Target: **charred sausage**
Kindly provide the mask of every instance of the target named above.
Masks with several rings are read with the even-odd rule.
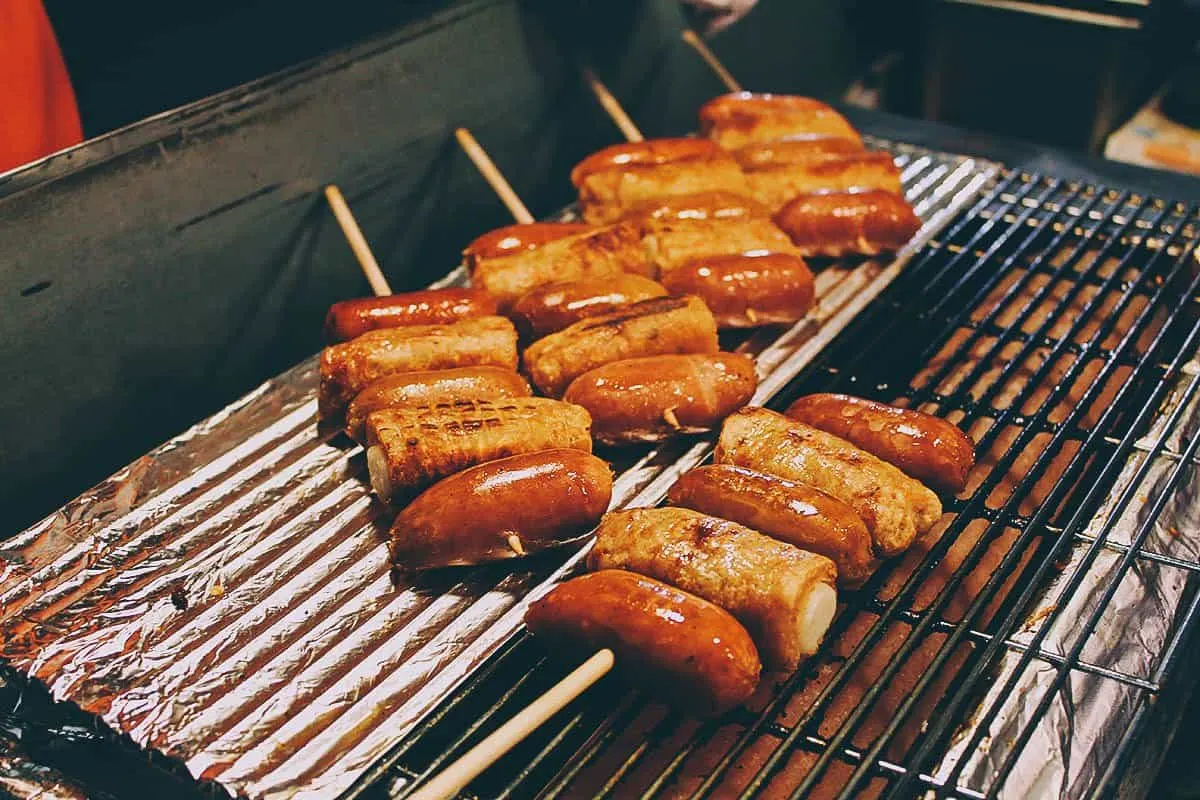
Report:
[[[749,402],[758,386],[754,361],[747,356],[728,352],[709,355],[665,355],[629,359],[606,364],[581,375],[572,382],[564,395],[564,400],[585,407],[591,416],[593,436],[598,441],[608,444],[658,441],[680,433],[696,433],[712,430],[726,416]]]
[[[582,319],[610,312],[634,302],[667,295],[667,291],[662,285],[648,278],[632,273],[604,277],[552,283],[537,287],[516,301],[509,314],[524,339],[531,340],[556,332]]]
[[[719,96],[705,103],[699,110],[700,132],[724,148],[735,149],[752,143],[777,140],[800,134],[831,136],[860,142],[862,138],[844,117],[827,104],[811,98],[794,96],[739,92]]]
[[[900,195],[903,190],[900,171],[889,153],[875,151],[862,152],[837,156],[800,164],[777,164],[747,169],[747,180],[753,197],[769,208],[779,210],[796,196],[822,192],[847,192],[853,190],[880,190]]]
[[[861,192],[836,192],[799,196],[787,203],[775,216],[775,222],[789,236],[801,255],[839,257],[852,254],[872,255],[897,250],[909,241],[921,227],[921,221],[901,195],[881,190]]]
[[[844,439],[899,468],[911,477],[954,493],[961,491],[974,464],[974,443],[958,427],[940,418],[914,410],[900,408],[844,394],[816,394],[799,398],[786,411],[787,416]]]
[[[701,298],[713,313],[719,328],[739,328],[795,322],[803,318],[815,303],[815,284],[813,275],[804,261],[797,256],[785,253],[758,252],[739,255],[722,255],[697,258],[665,272],[660,279],[672,294],[692,294]]]
[[[738,524],[681,508],[656,508],[607,513],[597,530],[595,544],[588,558],[591,569],[625,569],[662,580],[725,608],[748,629],[767,668],[794,671],[802,660],[816,651],[836,612],[836,568],[831,560],[769,537]]]
[[[626,678],[689,714],[708,716],[724,713],[751,698],[762,670],[758,654],[746,630],[728,612],[696,596],[652,579],[619,570],[607,570],[579,576],[559,585],[529,606],[524,620],[532,635],[544,641],[551,652],[565,651],[582,658],[604,647],[614,651],[616,667]]]
[[[379,297],[357,298],[336,303],[331,306],[325,320],[326,341],[333,343],[348,341],[370,330],[414,325],[447,324],[460,320],[495,315],[497,310],[496,300],[479,289],[463,288],[446,288],[405,293]]]

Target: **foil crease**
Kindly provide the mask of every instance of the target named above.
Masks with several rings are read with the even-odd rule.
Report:
[[[583,555],[561,553],[401,582],[390,574],[384,542],[388,516],[369,493],[361,448],[337,434],[320,434],[315,422],[318,375],[314,356],[155,450],[4,544],[0,550],[0,659],[48,687],[54,698],[79,705],[140,745],[181,761],[197,779],[213,781],[232,794],[254,798],[329,798],[345,791],[518,628],[525,606],[576,567]],[[818,276],[818,312],[780,336],[776,330],[751,334],[739,348],[757,354],[761,379],[757,403],[773,395],[900,272],[905,261],[993,179],[998,167],[986,162],[899,146],[896,151],[908,195],[927,225],[894,261],[831,266]],[[692,440],[665,444],[620,467],[613,506],[656,503],[676,476],[704,457],[709,444]],[[444,286],[465,280],[460,268],[439,283]]]

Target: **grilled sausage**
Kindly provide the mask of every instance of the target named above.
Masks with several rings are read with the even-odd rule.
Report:
[[[754,692],[762,666],[757,652],[746,630],[728,612],[696,596],[651,579],[620,570],[606,570],[576,577],[559,585],[530,605],[524,620],[532,635],[544,641],[549,652],[565,652],[582,658],[604,647],[614,651],[616,670],[636,684],[687,713],[702,716],[718,715],[747,701]]]
[[[656,220],[713,219],[721,220],[740,219],[751,217],[770,218],[771,210],[749,196],[723,191],[703,191],[691,194],[655,198],[636,205],[628,213],[625,218],[642,221]]]
[[[775,216],[775,222],[789,236],[802,256],[820,256],[839,257],[850,254],[874,255],[899,249],[911,239],[921,227],[921,221],[901,195],[880,190],[861,192],[836,192],[799,196],[787,203]]]
[[[844,394],[817,394],[799,398],[786,411],[787,416],[844,439],[899,468],[912,477],[953,493],[961,491],[974,464],[974,445],[970,438],[956,426],[940,418],[914,410],[900,408]]]
[[[701,107],[698,114],[702,133],[725,149],[736,149],[753,143],[783,139],[798,134],[831,136],[861,142],[861,137],[845,118],[825,103],[806,97],[738,92],[715,97]]]
[[[537,287],[516,301],[509,313],[524,340],[536,339],[560,330],[582,319],[610,312],[634,302],[667,295],[667,291],[661,284],[640,275],[623,274],[613,276],[552,283]]]
[[[397,516],[390,530],[390,551],[394,565],[409,570],[477,564],[523,556],[572,541],[592,530],[610,505],[613,473],[604,461],[580,450],[556,449],[523,454],[484,463],[443,479],[423,492]]]
[[[830,136],[810,135],[795,135],[784,139],[754,143],[731,152],[734,157],[745,170],[751,170],[784,165],[804,165],[864,152],[864,148],[861,142],[849,139]]]
[[[326,419],[339,415],[354,396],[380,377],[402,372],[486,365],[515,369],[517,362],[517,333],[510,320],[497,316],[489,316],[442,325],[419,325],[370,331],[350,341],[325,348],[320,363],[319,414]]]
[[[715,353],[719,350],[715,320],[703,302],[693,296],[656,298],[635,303],[613,312],[583,320],[531,344],[524,353],[525,368],[534,385],[547,396],[559,397],[576,377],[605,364],[625,359],[653,355],[699,353]]]
[[[501,309],[507,310],[516,300],[538,286],[553,282],[618,276],[626,272],[654,276],[655,270],[648,260],[642,244],[638,226],[630,221],[554,239],[531,249],[515,249],[510,253],[487,257],[468,249],[466,259],[474,284],[496,297]]]
[[[714,458],[716,463],[733,464],[810,485],[846,503],[862,519],[871,535],[876,554],[886,556],[895,555],[910,547],[917,535],[926,532],[941,516],[941,505],[936,495],[892,466],[841,439],[764,408],[746,408],[728,417],[723,425]]]
[[[794,671],[802,660],[816,651],[836,612],[836,567],[828,558],[802,550],[735,523],[682,508],[656,508],[607,513],[597,530],[595,544],[588,558],[591,569],[625,569],[662,580],[723,607],[748,629],[767,668]]]
[[[337,302],[330,307],[325,320],[326,341],[333,343],[348,341],[370,330],[415,325],[446,324],[460,320],[495,315],[497,310],[496,300],[478,289],[462,288],[447,288],[412,292],[380,297],[358,298]]]
[[[711,430],[726,416],[749,402],[758,386],[754,361],[749,356],[728,353],[709,355],[665,355],[629,359],[606,364],[581,375],[572,382],[564,395],[564,400],[585,407],[591,416],[593,436],[598,441],[608,444],[658,441],[680,433],[697,433]]]
[[[820,192],[862,190],[882,190],[899,196],[902,192],[901,173],[888,152],[864,151],[857,153],[837,156],[802,164],[778,164],[748,169],[746,175],[752,195],[765,206],[778,211],[797,196]]]
[[[625,142],[606,147],[591,154],[576,164],[569,177],[575,189],[580,189],[590,176],[611,171],[619,171],[635,167],[659,166],[664,164],[694,161],[703,163],[713,159],[723,159],[726,155],[720,146],[704,139],[688,137],[650,139],[640,142]]]
[[[482,260],[512,255],[537,248],[552,241],[576,235],[594,230],[594,226],[583,223],[536,222],[525,224],[514,224],[495,229],[476,238],[465,249],[463,253],[466,260]]]
[[[383,409],[369,414],[366,421],[367,463],[373,488],[382,500],[389,501],[402,493],[422,489],[439,479],[480,463],[513,455],[555,448],[569,448],[591,453],[590,419],[586,411],[578,406],[548,399],[528,397],[492,401],[486,400],[460,401],[449,405]]]
[[[869,532],[864,524],[849,506],[818,489],[776,476],[726,464],[718,464],[695,468],[681,476],[668,492],[671,504],[739,523],[802,549],[828,557],[836,563],[839,585],[857,586],[867,579],[877,566]]]
[[[661,272],[665,273],[694,259],[714,255],[737,254],[755,251],[775,252],[797,254],[797,250],[785,233],[768,218],[746,217],[732,220],[711,219],[654,220],[643,223],[643,242],[648,256]]]
[[[815,303],[815,284],[813,275],[801,258],[790,254],[759,252],[736,255],[721,255],[694,259],[664,273],[661,280],[672,294],[692,294],[701,298],[713,313],[719,328],[739,328],[795,322],[803,318]]]
[[[490,366],[482,366],[399,373],[382,378],[372,383],[356,395],[347,408],[346,417],[346,434],[358,442],[365,441],[365,418],[373,411],[398,406],[436,405],[461,400],[488,399],[531,396],[532,392],[528,382],[514,370]]]

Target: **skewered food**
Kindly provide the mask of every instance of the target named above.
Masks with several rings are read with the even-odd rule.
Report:
[[[497,310],[496,300],[479,289],[461,288],[448,288],[410,292],[386,296],[350,299],[333,304],[328,311],[325,322],[326,341],[333,343],[348,341],[370,330],[414,325],[447,324],[460,320],[495,315]]]
[[[636,205],[629,211],[625,218],[644,222],[648,221],[717,219],[722,220],[744,219],[749,217],[770,218],[771,210],[747,195],[724,191],[713,190],[652,199]]]
[[[741,147],[730,152],[745,171],[789,165],[808,165],[851,155],[864,154],[866,150],[861,142],[852,139],[828,136],[799,134],[776,140],[758,142]]]
[[[713,313],[720,328],[739,328],[784,323],[792,323],[802,319],[815,303],[815,284],[813,274],[802,259],[792,254],[760,251],[736,255],[721,255],[695,258],[664,273],[661,280],[672,294],[692,294],[701,298]]]
[[[726,149],[733,150],[753,143],[778,140],[797,134],[807,134],[837,137],[860,143],[861,137],[844,117],[827,104],[811,98],[795,96],[738,92],[718,96],[704,104],[698,112],[702,134]]]
[[[643,242],[651,260],[663,274],[696,258],[722,254],[737,254],[760,251],[798,254],[797,250],[786,234],[769,219],[754,217],[735,219],[685,219],[648,220],[643,225]]]
[[[516,301],[509,313],[524,339],[536,339],[560,330],[582,319],[610,312],[637,301],[664,296],[668,293],[662,285],[648,278],[633,274],[622,274],[596,278],[551,283],[537,287]]]
[[[802,163],[784,163],[746,168],[746,175],[753,197],[769,208],[779,210],[797,196],[820,192],[880,189],[900,196],[902,191],[901,174],[890,153],[878,151],[864,151]]]
[[[899,249],[920,230],[921,222],[903,197],[882,189],[862,192],[834,192],[799,196],[787,203],[775,216],[775,221],[787,234],[804,257],[819,256],[839,257],[853,254],[874,255]]]
[[[468,259],[468,268],[472,259],[482,260],[513,255],[540,247],[550,242],[595,230],[595,226],[584,223],[536,222],[525,224],[515,224],[500,227],[482,235],[473,240],[464,251]]]

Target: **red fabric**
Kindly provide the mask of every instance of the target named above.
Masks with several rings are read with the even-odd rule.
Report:
[[[40,0],[0,0],[0,173],[79,142],[83,137],[75,96],[51,25]]]

